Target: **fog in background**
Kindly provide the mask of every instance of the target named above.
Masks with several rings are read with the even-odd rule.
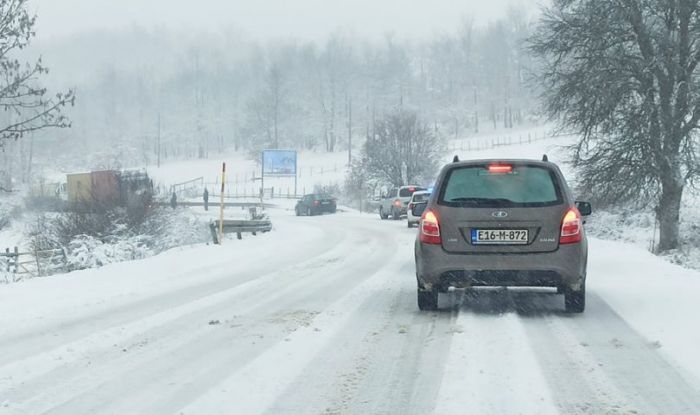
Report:
[[[513,124],[526,122],[534,112],[533,94],[526,86],[530,63],[521,46],[539,9],[534,0],[456,1],[284,0],[241,1],[205,0],[198,3],[167,0],[32,0],[30,7],[38,14],[37,36],[26,54],[42,56],[51,73],[44,79],[50,90],[69,87],[77,89],[76,107],[68,112],[73,121],[73,129],[40,131],[33,138],[44,145],[38,147],[63,169],[133,167],[153,164],[157,152],[166,160],[205,157],[231,150],[254,152],[267,147],[284,147],[322,151],[343,151],[351,140],[356,147],[372,130],[373,121],[396,107],[414,110],[444,136],[460,137],[486,129],[512,128]],[[161,135],[161,148],[156,148],[156,136]]]

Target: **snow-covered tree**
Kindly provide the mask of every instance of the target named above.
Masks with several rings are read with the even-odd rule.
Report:
[[[444,153],[444,144],[442,138],[433,132],[432,128],[421,120],[415,111],[398,110],[389,114],[376,123],[374,137],[368,137],[363,150],[364,168],[368,171],[370,176],[381,182],[395,186],[410,184],[422,183],[433,178],[439,166],[440,159]]]
[[[543,60],[541,81],[546,112],[565,128],[580,134],[580,141],[574,150],[574,161],[580,169],[583,188],[603,204],[634,200],[646,195],[645,200],[656,204],[660,231],[659,251],[677,248],[679,241],[679,214],[683,190],[687,183],[700,174],[698,155],[698,131],[700,120],[700,2],[688,0],[556,0],[546,10],[536,33],[531,40],[531,48]]]

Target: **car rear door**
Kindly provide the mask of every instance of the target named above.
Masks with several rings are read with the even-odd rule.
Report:
[[[460,167],[472,169],[468,174],[456,169],[446,175],[434,207],[439,217],[443,248],[450,253],[525,253],[550,252],[558,249],[561,221],[568,207],[565,201],[565,189],[554,170],[541,166],[514,165],[513,170],[506,172],[489,172],[489,164]]]

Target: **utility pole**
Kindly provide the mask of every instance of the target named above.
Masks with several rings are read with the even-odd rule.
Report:
[[[351,164],[352,160],[352,97],[349,97],[348,100],[348,166]]]
[[[159,111],[158,115],[158,119],[157,126],[158,124],[157,133],[157,167],[160,167],[161,157],[161,116]]]
[[[473,88],[474,108],[474,132],[477,133],[479,132],[479,126],[478,105],[477,90],[476,83]]]

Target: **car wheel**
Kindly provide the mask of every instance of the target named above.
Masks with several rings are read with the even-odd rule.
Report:
[[[434,289],[430,290],[421,290],[419,287],[417,290],[417,300],[419,309],[423,311],[433,311],[438,309],[438,297],[439,295],[438,290]]]
[[[580,290],[576,291],[568,289],[565,293],[565,306],[566,312],[571,313],[583,313],[585,309],[585,299],[586,295],[585,286],[585,282]]]
[[[414,227],[414,223],[410,221],[407,221],[407,226],[408,228],[412,228]]]
[[[312,216],[313,214],[313,213],[310,207],[308,208],[307,209],[306,215],[308,216]]]
[[[295,208],[296,217],[297,216],[301,216],[301,214],[298,208]]]
[[[384,213],[383,207],[380,207],[379,212],[380,217],[383,221],[384,220],[388,219],[388,215]]]

